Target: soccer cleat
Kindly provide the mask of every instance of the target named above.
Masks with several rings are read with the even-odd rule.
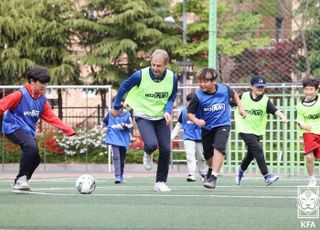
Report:
[[[25,176],[21,176],[23,177],[20,177],[13,183],[12,188],[14,190],[29,191],[30,191],[30,187],[27,181],[27,177]]]
[[[205,187],[211,189],[215,189],[216,185],[217,177],[213,175],[210,175],[210,176],[205,182],[203,185]]]
[[[265,178],[266,187],[267,186],[269,186],[273,183],[279,179],[279,176],[275,176],[271,174],[268,174]]]
[[[317,183],[316,179],[310,179],[308,185],[308,187],[315,187]]]
[[[236,185],[240,185],[241,181],[241,180],[244,176],[243,173],[244,173],[240,168],[239,166],[237,169],[237,170],[235,178],[235,181]]]
[[[150,171],[152,168],[153,160],[152,162],[153,158],[152,160],[152,154],[147,154],[145,151],[144,153],[143,162],[144,168],[148,171]]]
[[[196,181],[196,177],[193,175],[191,175],[189,174],[186,179],[188,182],[195,182]]]
[[[116,176],[115,180],[115,184],[123,183],[122,182],[121,176]]]
[[[207,175],[200,175],[200,180],[203,181],[205,180],[206,176]]]
[[[171,190],[166,184],[165,182],[156,182],[154,186],[154,190],[157,192],[170,192]]]

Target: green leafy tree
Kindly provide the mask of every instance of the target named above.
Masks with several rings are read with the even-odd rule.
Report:
[[[270,11],[266,12],[262,10],[265,6],[261,3],[252,1],[252,3],[255,7],[250,11],[236,11],[236,6],[241,4],[243,2],[235,0],[230,4],[220,1],[218,2],[217,9],[217,49],[220,57],[223,56],[234,56],[243,53],[246,49],[264,46],[270,43],[270,37],[266,34],[261,33],[258,38],[254,32],[262,27],[262,16],[270,13]],[[197,16],[195,22],[188,25],[187,31],[188,43],[186,47],[180,46],[180,48],[176,50],[179,55],[185,54],[195,63],[196,67],[200,67],[207,66],[208,48],[209,1],[195,0],[188,0],[187,5],[187,12],[195,14]],[[182,8],[182,3],[178,3],[173,10],[173,12],[176,18],[181,18]],[[264,4],[270,4],[270,2],[266,2]]]
[[[318,0],[300,0],[296,1],[297,7],[292,10],[292,5],[286,4],[282,1],[278,0],[281,7],[284,12],[289,15],[297,29],[294,34],[294,36],[300,37],[302,41],[303,45],[303,49],[304,57],[299,64],[300,64],[300,71],[305,73],[307,77],[308,76],[313,75],[320,78],[320,27],[319,25],[320,21],[320,17],[319,10],[320,4]]]

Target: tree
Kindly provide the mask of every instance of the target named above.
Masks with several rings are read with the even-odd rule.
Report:
[[[238,55],[245,51],[246,49],[255,47],[264,46],[270,42],[270,38],[262,34],[260,37],[256,37],[254,31],[258,29],[262,26],[262,13],[258,9],[262,6],[257,5],[255,13],[243,11],[236,11],[236,4],[241,4],[241,1],[233,1],[232,5],[220,1],[217,6],[217,21],[218,19],[217,28],[217,48],[220,56],[227,55],[233,56]],[[180,46],[176,53],[180,55],[186,54],[198,67],[207,66],[208,47],[209,1],[193,0],[188,0],[187,5],[187,12],[195,14],[198,18],[195,22],[188,25],[187,35],[188,37],[188,43],[187,47]],[[182,3],[178,3],[174,8],[173,12],[177,18],[181,18],[182,7]]]
[[[0,73],[5,78],[1,78],[8,84],[17,83],[24,72],[31,67],[37,65],[44,66],[48,68],[52,79],[50,83],[59,85],[68,84],[80,84],[80,66],[71,55],[74,43],[75,45],[74,36],[75,32],[73,27],[75,21],[82,16],[68,0],[32,0],[28,1],[20,0],[5,0],[0,2],[0,9],[1,13],[0,20],[1,35],[0,36],[0,50],[1,54]],[[61,89],[58,89],[58,96],[59,116],[62,120],[62,100]]]
[[[91,72],[90,76],[93,80],[93,84],[110,84],[117,86],[123,79],[127,77],[136,70],[148,65],[148,58],[151,52],[157,48],[162,48],[167,50],[170,55],[179,42],[180,38],[171,36],[170,34],[166,34],[167,28],[163,21],[164,16],[168,15],[169,4],[168,1],[158,0],[123,0],[111,1],[96,0],[90,1],[82,8],[92,23],[86,28],[87,32],[82,33],[82,41],[86,42],[81,44],[86,48],[86,54],[83,55],[82,62],[90,67]],[[101,92],[102,106],[105,106],[105,92]]]
[[[320,23],[320,17],[319,12],[320,2],[317,0],[297,0],[298,7],[292,12],[291,16],[298,28],[299,34],[303,42],[303,49],[305,60],[302,64],[301,71],[306,73],[306,77],[312,75],[320,78]],[[282,7],[286,9],[285,6]]]
[[[36,0],[28,4],[33,8],[35,13],[40,19],[40,27],[35,35],[37,46],[34,53],[34,60],[39,64],[48,67],[51,75],[51,83],[56,85],[73,84],[80,84],[80,66],[71,55],[73,51],[72,49],[75,44],[75,34],[73,26],[75,20],[81,16],[76,10],[74,5],[68,0],[48,0],[38,1]],[[63,118],[62,109],[62,89],[57,89],[58,99],[58,112],[61,119]]]
[[[312,55],[306,53],[310,60],[306,60],[301,53],[302,47],[314,47],[313,51],[317,50],[317,33],[319,26],[317,19],[319,16],[316,5],[317,1],[300,0],[300,14],[298,9],[295,13],[296,18],[296,23],[300,22],[304,27],[313,25],[313,29],[309,29],[302,37],[302,32],[297,39],[292,39],[289,28],[282,29],[282,22],[289,20],[288,15],[292,12],[292,1],[281,0],[259,1],[252,0],[248,1],[234,0],[227,3],[220,1],[217,7],[218,18],[217,41],[218,60],[220,75],[223,81],[243,82],[254,74],[259,73],[267,74],[267,77],[274,82],[291,81],[292,74],[303,70],[304,65],[307,70],[309,65],[315,69],[314,74],[320,59],[318,52],[312,52]],[[187,47],[180,46],[177,50],[178,55],[186,54],[197,66],[207,66],[208,35],[208,19],[209,11],[208,1],[188,0],[187,8],[187,12],[193,13],[198,17],[196,22],[188,25],[188,43]],[[177,18],[181,17],[182,8],[182,4],[177,4],[173,11]],[[308,14],[311,20],[305,19],[306,7],[309,9]],[[285,42],[281,40],[283,37],[288,38]],[[288,9],[288,12],[284,11],[284,7]],[[297,20],[302,17],[302,21]],[[253,57],[259,57],[257,60]],[[313,12],[309,11],[314,8]]]
[[[35,16],[27,9],[25,7],[23,0],[2,0],[0,3],[0,83],[6,85],[21,83],[23,74],[28,69],[36,64],[32,58],[31,51],[34,46],[34,39],[32,35],[36,30],[38,21]]]

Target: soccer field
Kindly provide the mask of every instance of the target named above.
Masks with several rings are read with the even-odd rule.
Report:
[[[35,179],[30,181],[32,192],[16,193],[12,192],[9,186],[12,181],[6,180],[0,180],[0,229],[60,230],[77,229],[116,229],[120,230],[127,229],[137,230],[148,229],[156,230],[173,229],[189,229],[200,230],[215,229],[240,230],[255,229],[264,230],[277,229],[286,230],[301,229],[300,221],[297,217],[297,186],[305,185],[307,181],[303,178],[282,178],[270,187],[266,187],[261,177],[244,179],[241,186],[234,186],[234,177],[219,177],[217,188],[213,190],[209,190],[203,187],[201,182],[187,183],[183,177],[170,177],[168,183],[173,192],[166,193],[157,193],[153,191],[154,177],[128,177],[126,184],[115,185],[112,178],[102,177],[96,179],[97,188],[91,195],[80,195],[75,188],[75,178]],[[318,228],[320,224],[320,220],[315,218],[314,222]]]

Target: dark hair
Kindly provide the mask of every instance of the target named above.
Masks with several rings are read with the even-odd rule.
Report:
[[[215,69],[211,68],[202,68],[196,75],[196,79],[199,80],[197,79],[206,80],[212,80],[210,81],[217,79],[218,75],[217,71]]]
[[[114,102],[116,98],[116,97],[115,95],[112,99],[112,103],[114,103]],[[123,99],[122,97],[121,102],[123,102],[124,104],[125,100],[124,97]],[[122,103],[121,105],[120,103],[120,109],[124,108],[123,107]]]
[[[186,99],[188,102],[194,97],[195,93],[192,92],[190,93],[186,96]]]
[[[315,87],[315,89],[318,89],[319,87],[319,80],[311,78],[305,78],[302,82],[303,88],[304,88],[308,86]]]
[[[50,76],[47,69],[44,67],[43,67],[38,66],[31,69],[26,73],[29,84],[31,80],[35,81],[40,81],[40,83],[46,83],[50,82]]]

